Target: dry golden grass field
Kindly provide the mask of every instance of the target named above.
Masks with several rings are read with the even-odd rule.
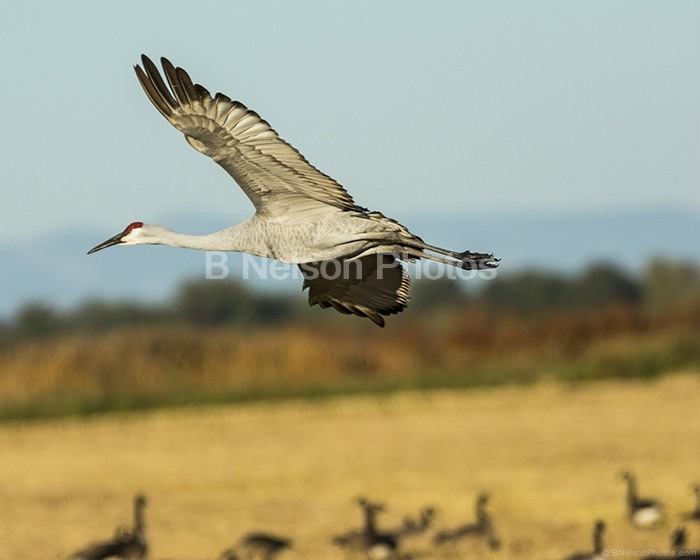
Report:
[[[492,558],[555,559],[591,547],[591,526],[598,517],[608,522],[607,545],[612,553],[668,549],[668,537],[682,513],[695,505],[689,484],[700,479],[700,375],[682,372],[651,381],[603,381],[577,385],[542,384],[529,386],[398,394],[383,397],[351,396],[334,399],[174,410],[138,414],[0,425],[0,559],[50,560],[63,558],[92,540],[110,536],[116,526],[130,523],[132,494],[143,490],[148,496],[148,531],[153,559],[214,559],[247,530],[267,530],[293,538],[295,547],[280,559],[330,560],[344,556],[329,543],[332,535],[360,524],[361,514],[353,499],[361,494],[386,503],[388,509],[379,520],[380,527],[394,527],[424,504],[438,508],[437,529],[471,520],[475,495],[485,490],[491,493],[491,510],[502,547],[494,553],[478,542],[436,552],[419,542],[413,547],[429,551],[432,558]],[[637,473],[641,494],[658,497],[667,504],[668,517],[664,528],[642,532],[628,526],[624,514],[624,484],[617,474],[625,467]],[[700,523],[688,524],[689,547],[700,548]]]

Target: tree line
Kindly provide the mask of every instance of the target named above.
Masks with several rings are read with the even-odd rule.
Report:
[[[480,283],[477,289],[465,288],[465,282],[453,279],[415,280],[410,313],[427,314],[450,311],[460,311],[469,306],[526,314],[543,313],[562,310],[584,310],[616,304],[634,307],[643,307],[656,312],[681,306],[700,306],[700,267],[693,263],[655,258],[641,273],[633,274],[612,263],[595,263],[574,274],[535,269],[501,273],[494,279]],[[0,340],[45,336],[74,332],[101,332],[120,327],[179,323],[203,327],[214,327],[224,325],[259,326],[310,320],[305,296],[295,293],[267,293],[252,289],[243,282],[234,280],[189,280],[181,284],[172,297],[163,304],[153,305],[138,302],[99,300],[87,301],[69,310],[60,310],[45,302],[28,302],[12,316],[0,324]],[[317,321],[326,313],[312,316]]]

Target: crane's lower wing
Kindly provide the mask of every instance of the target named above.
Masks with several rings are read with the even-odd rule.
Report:
[[[303,289],[308,289],[309,305],[319,305],[323,308],[332,307],[344,314],[353,314],[368,318],[381,327],[385,324],[383,317],[403,311],[409,304],[410,277],[392,254],[368,255],[358,259],[306,263],[299,265],[304,277]]]

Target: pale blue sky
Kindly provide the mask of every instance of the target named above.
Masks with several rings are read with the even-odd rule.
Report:
[[[255,109],[317,166],[343,183],[361,204],[393,216],[471,213],[520,213],[664,207],[700,210],[700,3],[691,1],[407,2],[139,2],[30,2],[3,2],[0,29],[2,140],[0,244],[66,229],[90,228],[111,235],[132,220],[159,222],[173,216],[230,215],[232,221],[248,215],[253,208],[217,166],[190,148],[148,102],[131,69],[143,51],[154,58],[164,54],[209,89],[222,91]]]

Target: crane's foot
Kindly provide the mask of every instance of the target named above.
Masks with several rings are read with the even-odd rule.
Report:
[[[500,260],[492,254],[481,253],[469,251],[465,251],[459,254],[459,259],[461,262],[461,268],[465,270],[471,270],[475,269],[477,270],[492,269],[497,267]]]

